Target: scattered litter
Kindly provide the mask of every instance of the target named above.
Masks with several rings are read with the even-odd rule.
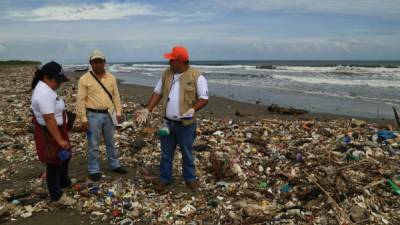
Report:
[[[136,124],[131,115],[125,115],[126,120],[115,136],[116,143],[122,163],[135,171],[119,179],[107,177],[96,183],[75,180],[66,193],[78,201],[71,209],[88,215],[93,222],[104,221],[120,225],[143,224],[349,224],[396,224],[399,220],[399,194],[400,142],[397,131],[357,119],[320,121],[265,119],[257,121],[238,121],[226,119],[203,118],[199,115],[196,132],[198,141],[194,146],[194,154],[200,191],[194,196],[179,188],[173,188],[168,194],[160,195],[149,180],[156,180],[160,156],[160,143],[156,133],[160,123],[160,108],[156,108],[145,125]],[[0,182],[10,184],[14,176],[21,172],[20,165],[28,165],[37,160],[29,109],[29,89],[31,80],[25,78],[35,72],[32,68],[4,73],[0,70],[2,81],[0,108]],[[0,222],[31,217],[38,212],[47,211],[53,207],[49,203],[45,175],[38,173],[27,178],[24,186],[1,189],[0,206]],[[90,135],[83,132],[72,131],[69,136],[74,146],[74,157],[86,157],[86,140]],[[70,81],[63,88],[67,108],[74,109],[76,94],[76,84]],[[178,150],[174,162],[174,176],[178,187],[180,183],[182,157]],[[300,115],[307,112],[273,105],[269,109],[276,113]],[[126,101],[123,105],[123,111],[131,113],[143,108],[140,104]]]

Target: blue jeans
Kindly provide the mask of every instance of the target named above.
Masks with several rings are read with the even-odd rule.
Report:
[[[196,136],[196,123],[186,126],[178,122],[168,121],[167,122],[170,132],[168,136],[160,136],[161,144],[161,150],[160,173],[160,182],[166,184],[171,183],[172,179],[173,160],[176,147],[179,145],[182,155],[182,163],[183,179],[187,182],[195,181],[196,180],[194,159],[192,153],[192,146]]]
[[[121,166],[120,165],[116,149],[115,150],[114,137],[115,128],[111,118],[108,113],[99,113],[87,111],[89,131],[88,140],[88,170],[89,174],[100,173],[99,158],[99,145],[101,135],[103,135],[106,146],[106,152],[109,164],[110,169],[115,169]]]

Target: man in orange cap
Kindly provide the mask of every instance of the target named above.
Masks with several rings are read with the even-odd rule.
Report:
[[[196,125],[195,118],[196,112],[208,104],[208,88],[206,78],[197,70],[189,65],[189,54],[185,47],[179,46],[175,46],[170,53],[164,54],[164,57],[169,60],[170,67],[164,71],[155,88],[154,92],[150,98],[146,107],[138,113],[137,121],[140,123],[146,122],[147,118],[154,107],[161,101],[162,105],[161,115],[163,120],[164,135],[160,132],[161,148],[160,173],[160,183],[157,190],[161,193],[166,193],[168,185],[172,182],[172,168],[175,149],[178,144],[182,154],[182,169],[183,177],[187,185],[191,190],[196,191],[198,186],[195,173],[195,165],[192,153],[192,147],[196,134]]]

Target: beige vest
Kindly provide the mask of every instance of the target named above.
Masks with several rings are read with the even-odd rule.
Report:
[[[179,102],[180,108],[179,110],[181,115],[186,112],[193,107],[198,100],[197,93],[197,80],[201,73],[196,69],[189,67],[187,71],[182,74],[179,81],[180,89],[179,98]],[[162,105],[162,118],[164,118],[166,113],[166,108],[173,79],[173,72],[168,68],[164,73],[162,77],[162,101],[161,99]],[[182,121],[185,126],[189,125],[195,122],[195,116],[194,114],[193,119],[189,120],[184,120]]]

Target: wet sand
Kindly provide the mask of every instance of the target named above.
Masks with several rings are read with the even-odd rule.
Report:
[[[343,119],[348,120],[355,118],[367,121],[369,123],[376,123],[384,125],[389,124],[395,124],[395,120],[387,119],[375,119],[359,117],[353,117],[340,115],[321,113],[309,113],[301,115],[285,115],[272,113],[268,110],[268,106],[241,102],[217,96],[210,96],[208,105],[203,109],[199,113],[205,117],[220,119],[244,120],[255,121],[263,119],[271,119],[275,118],[283,120],[316,120],[320,121],[331,120],[336,120]],[[153,88],[145,86],[126,84],[119,84],[120,91],[127,98],[124,100],[138,102],[142,104],[146,104],[148,99],[153,92]]]

